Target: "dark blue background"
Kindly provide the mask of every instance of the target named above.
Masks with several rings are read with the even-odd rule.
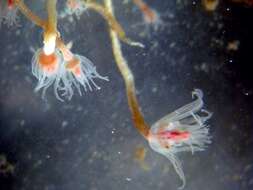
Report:
[[[98,72],[109,77],[111,82],[96,81],[103,88],[99,91],[89,92],[79,97],[76,92],[71,101],[62,103],[56,99],[51,88],[47,93],[47,101],[42,100],[40,94],[33,91],[36,81],[31,72],[31,62],[33,51],[42,46],[42,31],[20,16],[20,26],[12,28],[1,26],[0,33],[0,154],[5,155],[9,162],[15,166],[14,174],[0,175],[0,189],[9,190],[110,190],[122,190],[177,189],[181,182],[167,159],[151,150],[146,142],[133,127],[126,99],[124,83],[113,59],[107,25],[98,14],[88,10],[78,21],[74,16],[71,23],[70,17],[59,20],[59,29],[65,41],[74,41],[73,52],[86,56],[96,65]],[[160,0],[147,2],[160,13],[165,25],[158,31],[150,31],[148,36],[142,37],[141,33],[146,30],[144,25],[135,25],[143,22],[140,11],[130,3],[124,4],[115,0],[116,15],[130,38],[143,42],[147,48],[143,49],[123,45],[123,52],[135,76],[139,102],[147,122],[151,124],[166,114],[191,101],[191,91],[195,88],[203,89],[205,105],[214,114],[210,122],[211,126],[212,143],[206,151],[194,154],[188,153],[178,155],[182,161],[187,183],[185,189],[194,190],[249,190],[253,188],[253,136],[252,132],[253,122],[253,107],[252,64],[252,26],[253,9],[240,4],[232,4],[227,1],[221,2],[216,11],[209,13],[204,10],[200,2],[187,0],[175,1]],[[134,160],[134,152],[139,145],[147,149],[146,163],[151,167],[147,172]],[[43,3],[31,1],[30,7],[43,17]],[[240,40],[238,51],[227,51],[227,44],[234,40]]]

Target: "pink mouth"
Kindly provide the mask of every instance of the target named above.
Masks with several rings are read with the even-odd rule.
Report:
[[[187,131],[181,131],[183,132],[176,130],[172,130],[174,131],[163,131],[158,133],[158,134],[161,138],[170,139],[176,141],[186,140],[190,137],[190,133]]]

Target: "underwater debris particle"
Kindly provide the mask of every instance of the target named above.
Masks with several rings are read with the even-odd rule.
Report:
[[[134,159],[137,163],[138,161],[138,163],[142,169],[146,171],[150,170],[150,168],[146,162],[145,160],[146,156],[146,154],[147,150],[142,146],[138,146],[135,151],[134,154]]]
[[[15,166],[9,162],[4,154],[0,154],[0,176],[1,174],[4,175],[9,175],[14,173]]]
[[[144,147],[140,146],[138,147],[137,147],[135,151],[134,156],[135,159],[140,161],[144,161],[146,154],[146,149]]]
[[[250,6],[253,6],[253,1],[251,0],[231,0],[232,2],[239,3],[243,3]]]
[[[202,0],[202,4],[204,7],[206,11],[215,11],[217,7],[219,4],[219,0]]]
[[[240,41],[238,40],[234,40],[230,42],[228,42],[227,46],[227,50],[230,51],[237,51],[239,49]]]

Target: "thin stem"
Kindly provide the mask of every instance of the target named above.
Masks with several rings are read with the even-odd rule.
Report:
[[[48,30],[49,30],[53,33],[57,33],[57,13],[56,8],[57,0],[47,0],[47,4],[48,20]]]
[[[108,9],[101,5],[95,2],[91,1],[84,1],[86,8],[91,9],[99,13],[107,22],[109,26],[112,30],[114,30],[118,36],[120,40],[132,46],[138,46],[143,48],[144,46],[144,45],[138,42],[133,41],[126,36],[126,34],[124,30],[118,21],[117,21],[112,12],[111,13]]]
[[[113,52],[116,62],[117,65],[122,75],[125,82],[126,88],[129,107],[131,111],[132,115],[132,118],[135,126],[142,136],[147,139],[148,137],[149,131],[149,127],[146,123],[140,109],[136,96],[136,92],[134,82],[134,77],[129,67],[128,66],[127,62],[123,56],[120,42],[116,33],[111,27],[110,29],[110,35],[112,43]],[[107,10],[113,15],[114,15],[113,10],[112,0],[104,0],[106,5]]]
[[[57,27],[57,12],[56,8],[57,0],[47,0],[46,9],[47,7],[48,17],[46,27],[43,34],[44,40],[44,45],[43,49],[45,53],[45,54],[49,55],[55,52],[56,40],[58,34]]]
[[[24,15],[36,25],[44,29],[45,29],[46,21],[43,20],[35,14],[24,4],[23,0],[15,0],[15,4],[22,13]]]

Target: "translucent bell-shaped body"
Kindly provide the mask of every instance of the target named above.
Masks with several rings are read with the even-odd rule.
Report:
[[[165,156],[170,160],[173,165],[175,170],[179,176],[183,183],[181,187],[182,189],[185,185],[185,178],[184,173],[182,169],[182,165],[179,159],[177,158],[176,153],[180,152],[189,151],[193,153],[196,151],[202,151],[206,149],[207,144],[211,143],[209,132],[209,126],[205,122],[210,118],[212,114],[207,111],[202,109],[203,105],[203,94],[201,90],[197,89],[192,92],[192,96],[197,98],[196,100],[186,105],[167,115],[152,125],[148,139],[150,145],[153,150]]]
[[[65,66],[69,73],[68,76],[69,81],[75,85],[78,90],[80,95],[82,94],[81,87],[83,87],[85,91],[89,91],[88,90],[92,91],[93,89],[94,88],[98,90],[101,88],[94,82],[94,79],[97,79],[96,78],[108,81],[108,77],[104,77],[99,74],[96,70],[96,68],[90,60],[83,56],[78,55],[74,55],[72,59],[65,64]]]

